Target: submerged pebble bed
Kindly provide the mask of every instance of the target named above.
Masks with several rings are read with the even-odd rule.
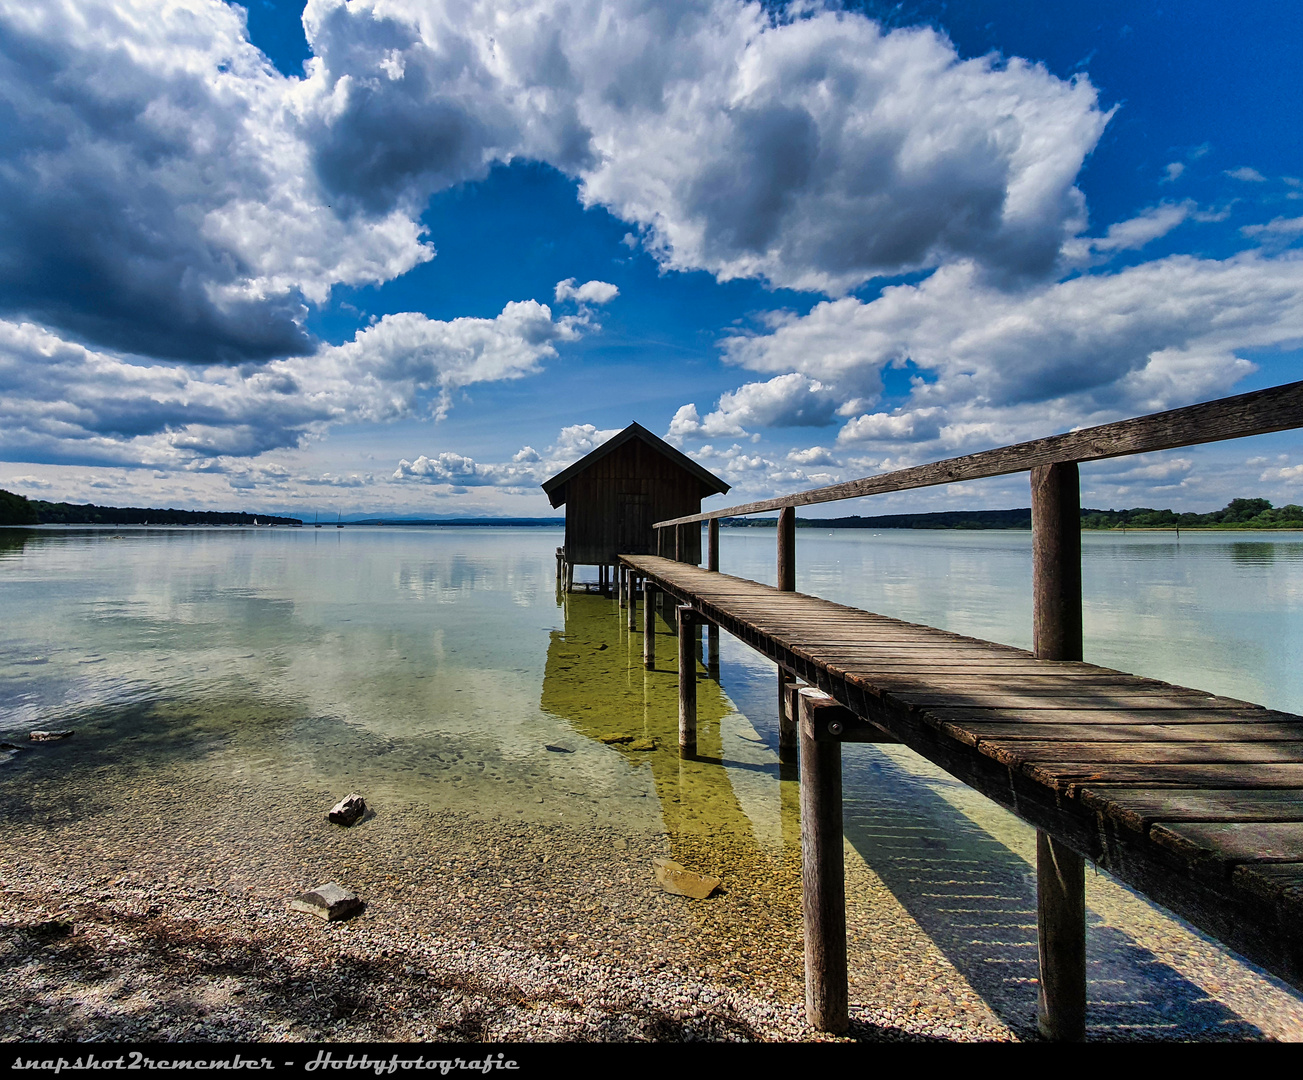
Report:
[[[396,532],[344,538],[185,533],[112,543],[95,538],[37,538],[8,567],[9,636],[0,642],[0,737],[21,747],[0,755],[0,1039],[14,1041],[829,1040],[804,1026],[798,819],[795,774],[777,762],[772,668],[725,635],[722,678],[698,677],[699,760],[678,759],[676,645],[662,624],[656,671],[643,669],[641,637],[614,603],[596,596],[553,596],[550,538]],[[855,746],[844,749],[847,918],[852,1040],[1034,1040],[1036,993],[1034,830],[900,746]],[[1102,875],[1087,874],[1090,1039],[1303,1040],[1303,997]],[[346,922],[328,923],[288,908],[293,896],[332,880],[361,894],[366,909]],[[706,901],[665,894],[654,880],[656,855],[724,882]],[[325,813],[350,790],[363,793],[372,812],[349,830],[328,824]],[[30,743],[32,728],[73,730],[68,740]]]
[[[755,1040],[829,1038],[805,1028],[802,1008],[799,868],[793,852],[764,866],[720,838],[619,833],[598,827],[487,820],[458,812],[381,805],[352,830],[330,826],[316,803],[179,775],[141,782],[128,803],[103,802],[85,819],[72,798],[48,787],[21,815],[12,803],[3,808],[9,820],[28,819],[3,833],[0,903],[0,1038],[103,1040]],[[934,985],[935,959],[881,1004],[856,1006],[851,1038],[988,1039],[1012,1035],[974,996]],[[664,893],[653,879],[651,856],[672,851],[677,859],[721,875],[726,883],[714,897],[700,902]],[[332,879],[360,893],[367,908],[351,920],[328,923],[286,908],[294,893]],[[894,979],[908,958],[898,952],[889,959]]]

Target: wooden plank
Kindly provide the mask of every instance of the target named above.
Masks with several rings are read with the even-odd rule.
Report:
[[[804,642],[789,642],[787,647],[843,664],[856,662],[885,674],[910,675],[936,673],[939,665],[957,675],[1018,675],[1041,678],[1051,678],[1067,675],[1097,674],[1108,669],[1081,670],[1076,666],[1058,665],[1017,657],[1012,658],[944,653],[935,658],[921,656],[913,650],[906,652],[869,651],[851,648],[820,647]]]
[[[999,685],[950,686],[946,691],[932,688],[920,681],[903,685],[890,683],[870,673],[847,669],[835,664],[822,664],[829,673],[854,679],[870,692],[880,695],[889,694],[903,701],[931,711],[962,703],[971,708],[988,707],[1006,712],[1019,711],[1025,713],[1067,711],[1087,712],[1093,709],[1100,712],[1136,710],[1186,712],[1190,704],[1200,699],[1136,687],[1085,686],[1074,688],[1051,681],[1040,687],[1007,687]]]
[[[1189,862],[1201,872],[1228,877],[1234,864],[1266,862],[1289,863],[1303,862],[1303,822],[1274,822],[1226,823],[1193,822],[1189,823],[1157,823],[1150,828],[1149,837],[1156,845]]]
[[[929,719],[936,723],[967,729],[985,723],[1006,723],[1029,728],[1041,725],[1126,725],[1159,723],[1163,726],[1234,723],[1300,723],[1300,717],[1256,708],[1227,709],[1192,706],[1175,708],[1091,709],[1071,707],[1035,710],[936,706],[928,711]]]
[[[1070,761],[1076,764],[1104,765],[1191,764],[1257,764],[1303,762],[1303,742],[1145,742],[1085,744],[1081,743],[1028,740],[982,740],[977,747],[981,752],[1011,766],[1038,761]]]
[[[1037,762],[1023,765],[1020,771],[1060,794],[1072,797],[1082,788],[1098,789],[1105,786],[1165,788],[1232,789],[1272,789],[1303,788],[1303,764],[1293,763],[1271,764],[1191,764],[1093,765],[1089,763],[1055,762]]]
[[[1019,673],[973,674],[948,669],[944,662],[939,662],[930,673],[897,673],[860,669],[861,676],[884,688],[907,690],[924,687],[930,692],[954,696],[962,696],[972,691],[992,693],[1027,691],[1069,696],[1111,693],[1117,690],[1132,694],[1147,694],[1184,699],[1207,696],[1203,692],[1161,683],[1131,675],[1119,674],[1062,674],[1053,678]],[[856,673],[855,666],[844,664],[843,669]]]
[[[657,522],[657,527],[685,522],[746,515],[889,492],[1028,471],[1037,466],[1097,460],[1232,439],[1303,426],[1303,381],[1017,444],[780,497]]]
[[[1106,688],[1084,687],[1075,692],[1064,689],[989,691],[979,689],[942,691],[924,687],[908,688],[886,685],[871,677],[871,673],[852,672],[846,674],[867,688],[889,693],[903,702],[926,709],[961,705],[1007,709],[1055,709],[1062,705],[1079,709],[1098,708],[1102,710],[1129,709],[1183,709],[1199,699],[1196,695],[1162,694],[1141,689],[1123,688],[1113,692],[1102,692]]]
[[[1233,868],[1231,876],[1232,883],[1259,898],[1280,908],[1283,922],[1294,927],[1297,938],[1303,939],[1303,862],[1280,863],[1256,862],[1239,864]]]
[[[1050,722],[1011,722],[952,724],[957,736],[962,733],[966,743],[969,739],[999,742],[1063,743],[1220,742],[1303,742],[1303,721],[1291,723],[1257,723],[1245,721],[1237,723],[1171,724],[1057,724]]]
[[[1139,787],[1135,788],[1085,788],[1078,795],[1084,805],[1143,835],[1154,822],[1209,821],[1303,821],[1303,790],[1202,790],[1190,791]]]

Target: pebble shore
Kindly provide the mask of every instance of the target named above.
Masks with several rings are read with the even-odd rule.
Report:
[[[245,790],[235,825],[218,781],[207,790],[191,776],[183,791],[163,777],[138,782],[130,808],[45,790],[0,838],[0,1034],[5,1041],[544,1041],[829,1040],[804,1024],[798,863],[792,850],[762,861],[718,838],[618,833],[599,824],[493,820],[415,805],[383,808],[350,830],[328,825],[322,807]],[[932,985],[933,966],[919,979],[872,1007],[856,1003],[849,1039],[984,1040],[1015,1037],[975,996]],[[724,877],[725,885],[707,901],[667,894],[655,882],[650,858],[672,851],[675,858]],[[360,893],[367,907],[351,919],[331,923],[288,909],[294,894],[333,879]]]
[[[579,789],[526,797],[487,814],[374,791],[367,817],[350,829],[331,825],[325,815],[343,792],[230,771],[217,758],[159,763],[125,778],[111,763],[30,770],[0,793],[0,1041],[366,1042],[1019,1041],[1035,1039],[1034,890],[1022,832],[985,813],[955,784],[880,755],[866,800],[847,802],[847,920],[852,1028],[839,1038],[805,1026],[798,833],[764,839],[702,825],[670,830],[650,813],[638,821]],[[1092,879],[1092,970],[1092,1039],[1297,1039],[1303,1031],[1303,999],[1115,887]],[[359,894],[366,907],[351,919],[329,922],[289,908],[296,894],[333,881]],[[659,855],[724,882],[708,900],[670,894],[657,885],[652,860]],[[979,826],[928,791],[940,791],[986,824]]]

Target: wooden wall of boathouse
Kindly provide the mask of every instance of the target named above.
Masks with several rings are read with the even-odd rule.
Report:
[[[614,565],[619,554],[656,554],[655,521],[700,512],[701,499],[714,491],[705,490],[701,481],[640,439],[631,439],[570,479],[566,485],[566,560],[577,565]],[[701,530],[699,526],[685,530],[688,548],[683,560],[699,565],[701,558]]]

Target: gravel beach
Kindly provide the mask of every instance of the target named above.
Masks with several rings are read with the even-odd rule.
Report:
[[[126,786],[49,781],[5,788],[0,803],[7,822],[0,844],[0,1034],[5,1041],[799,1041],[831,1039],[803,1025],[798,851],[791,843],[763,852],[725,836],[612,829],[576,795],[561,800],[572,822],[499,818],[382,800],[359,825],[347,830],[326,823],[327,793],[285,796],[264,782],[233,790],[226,778],[176,763]],[[928,839],[926,807],[911,795],[908,828],[893,828],[890,784],[870,817],[897,842],[922,828],[922,840],[899,859],[869,867],[847,843],[852,1040],[987,1041],[1034,1039],[1034,966],[1025,977],[1027,930],[1005,932],[1004,943],[968,934],[976,964],[919,911],[892,874],[940,845],[961,856],[962,828]],[[1254,1039],[1299,1037],[1299,997],[1181,930],[1211,961],[1206,982],[1241,988],[1238,1013],[1182,976],[1154,983],[1155,957],[1112,956],[1092,979],[1112,990],[1112,1001],[1094,1003],[1094,1038]],[[360,893],[367,907],[350,920],[329,923],[287,907],[294,894],[334,880]],[[655,883],[650,860],[659,853],[724,879],[723,888],[704,902],[667,894]],[[951,869],[950,895],[974,895],[974,883]],[[995,983],[982,972],[1013,963],[1014,976]],[[915,891],[935,888],[935,879],[914,872]],[[848,836],[868,809],[850,805]],[[1013,874],[991,896],[1018,894]],[[1119,952],[1098,924],[1091,940]],[[1252,1002],[1271,1023],[1244,1019]],[[1173,991],[1171,1000],[1153,1000],[1155,986]],[[987,904],[999,922],[1010,905]]]
[[[192,778],[183,790],[161,778],[138,785],[133,807],[98,806],[93,833],[77,807],[50,790],[48,805],[28,807],[26,824],[4,830],[0,912],[0,1038],[7,1040],[399,1041],[418,1040],[794,1040],[828,1038],[804,1027],[802,1002],[798,866],[794,858],[776,858],[757,875],[754,858],[700,837],[698,858],[674,853],[725,877],[725,887],[705,902],[665,893],[654,881],[650,856],[671,849],[664,832],[631,838],[594,827],[499,821],[416,807],[378,812],[351,830],[329,826],[317,805],[241,799],[238,809],[218,781],[207,791]],[[975,996],[928,983],[873,1009],[857,1005],[850,1039],[1008,1039],[1013,1035]],[[290,896],[328,880],[338,880],[363,896],[367,908],[352,919],[331,923],[287,909]]]

